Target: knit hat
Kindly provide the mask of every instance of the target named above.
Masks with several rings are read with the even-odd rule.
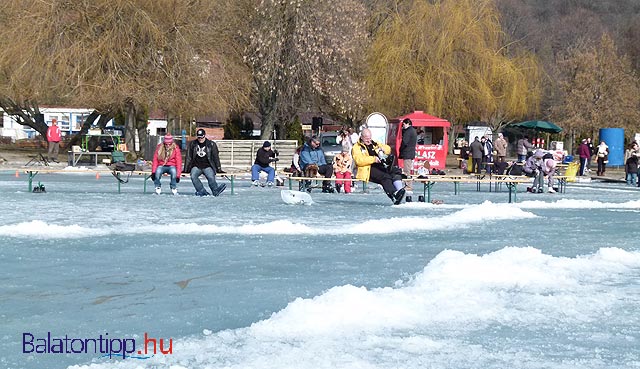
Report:
[[[556,162],[555,160],[550,158],[545,160],[546,172],[550,172],[554,170],[556,167]]]
[[[264,148],[272,146],[270,145],[272,144],[268,141],[264,141],[264,142],[262,147]]]
[[[539,149],[535,151],[534,156],[537,158],[542,158],[544,155],[544,151],[540,149]]]
[[[198,137],[205,137],[206,135],[206,133],[204,129],[198,129],[196,135]]]
[[[173,143],[173,136],[170,134],[166,134],[164,137],[164,143],[167,144]]]

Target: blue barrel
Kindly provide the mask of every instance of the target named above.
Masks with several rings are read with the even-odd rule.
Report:
[[[572,155],[566,155],[564,158],[562,163],[564,164],[568,164],[572,162],[573,162],[574,158],[574,156]]]
[[[601,128],[599,131],[599,142],[604,140],[609,148],[608,166],[620,166],[624,165],[624,129],[620,128]]]

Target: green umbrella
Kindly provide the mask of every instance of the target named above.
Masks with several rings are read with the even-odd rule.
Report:
[[[536,120],[534,121],[528,121],[516,123],[511,125],[513,127],[517,127],[531,129],[538,131],[550,133],[558,133],[562,131],[562,128],[550,122],[544,121],[540,121]]]

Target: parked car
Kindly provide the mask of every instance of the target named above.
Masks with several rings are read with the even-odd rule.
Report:
[[[336,139],[338,134],[337,132],[323,132],[320,136],[321,147],[324,153],[326,160],[328,164],[334,163],[333,162],[334,157],[342,151],[342,147],[341,144],[336,143]]]

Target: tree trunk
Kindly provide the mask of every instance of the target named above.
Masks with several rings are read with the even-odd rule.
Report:
[[[175,115],[170,113],[167,117],[167,125],[166,132],[173,135],[174,135],[175,132],[177,134],[178,125],[178,121],[176,116]]]
[[[136,111],[135,107],[132,103],[127,104],[127,108],[125,122],[125,142],[129,151],[135,151],[135,136],[136,126],[135,128],[136,120]]]
[[[449,133],[448,148],[447,146],[448,153],[453,154],[453,149],[455,142],[455,141],[457,134],[457,130],[458,124],[456,124],[452,122],[450,127],[449,129]]]
[[[139,153],[139,157],[147,157],[148,140],[149,138],[147,126],[147,120],[142,117],[138,117],[137,122],[137,127],[138,137],[140,148]]]
[[[74,145],[78,145],[81,141],[81,137],[86,134],[91,126],[100,115],[95,109],[86,117],[83,123],[79,132],[71,137],[68,146],[70,147]]]
[[[276,122],[275,115],[273,111],[261,115],[262,122],[261,127],[261,131],[260,140],[267,140],[272,137],[272,132],[276,126]]]
[[[48,127],[46,123],[40,123],[35,120],[35,115],[40,113],[38,106],[35,104],[21,105],[14,101],[8,98],[2,98],[0,101],[0,106],[9,116],[14,116],[17,122],[22,125],[27,126],[35,130],[39,133],[46,139]]]

